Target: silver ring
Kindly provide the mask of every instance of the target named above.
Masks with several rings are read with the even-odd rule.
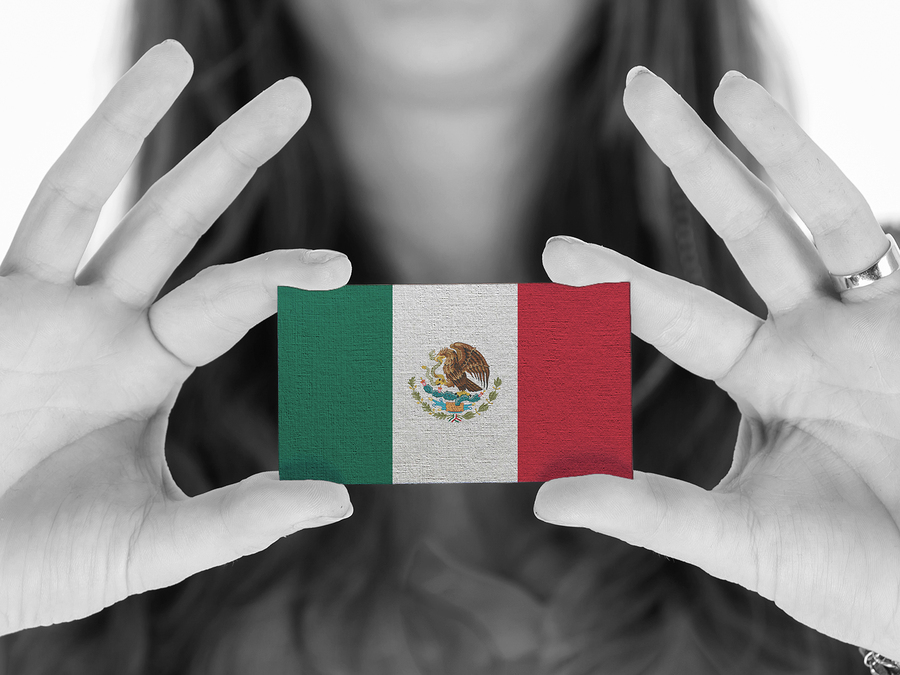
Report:
[[[886,234],[889,244],[888,250],[871,266],[863,271],[848,275],[830,275],[838,292],[844,292],[851,289],[869,285],[889,275],[900,268],[900,249],[892,235]]]

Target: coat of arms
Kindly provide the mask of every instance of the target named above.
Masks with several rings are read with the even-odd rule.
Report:
[[[502,382],[500,378],[495,378],[489,391],[490,367],[483,355],[474,347],[462,342],[454,342],[450,346],[429,352],[429,364],[421,366],[424,371],[423,377],[412,376],[408,381],[413,400],[427,413],[437,419],[458,422],[476,417],[488,411],[497,399]]]

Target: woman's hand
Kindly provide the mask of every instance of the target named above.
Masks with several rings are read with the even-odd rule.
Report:
[[[327,251],[279,251],[207,270],[153,303],[169,274],[253,175],[303,124],[310,111],[309,95],[298,79],[279,81],[234,115],[147,192],[76,279],[75,273],[101,208],[130,165],[141,144],[190,78],[192,62],[180,44],[168,41],[151,49],[119,82],[45,177],[28,209],[0,269],[0,633],[82,617],[135,593],[176,583],[194,573],[262,549],[290,532],[339,520],[352,512],[345,487],[325,482],[279,482],[274,472],[253,476],[238,484],[188,499],[172,481],[163,452],[167,418],[180,387],[193,369],[222,355],[254,325],[275,311],[275,289],[278,284],[314,289],[331,289],[346,284],[351,269],[347,257]]]
[[[626,279],[632,282],[633,330],[681,366],[715,382],[734,398],[743,416],[732,468],[711,492],[667,477],[636,472],[633,481],[602,475],[552,481],[543,486],[534,505],[537,516],[552,523],[586,527],[699,566],[711,574],[760,593],[804,623],[838,639],[900,658],[900,347],[900,272],[838,295],[828,274],[848,274],[866,269],[884,254],[889,243],[863,198],[836,166],[759,85],[735,73],[726,74],[715,95],[716,109],[741,142],[752,152],[814,235],[814,248],[768,189],[735,158],[667,84],[646,70],[633,70],[624,94],[627,113],[658,156],[668,165],[689,198],[725,242],[770,311],[765,322],[708,291],[651,270],[599,246],[557,239],[548,242],[543,261],[553,281],[574,285]]]

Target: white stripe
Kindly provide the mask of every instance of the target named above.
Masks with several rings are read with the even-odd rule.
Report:
[[[398,285],[393,288],[393,483],[454,482],[515,482],[517,478],[517,285]],[[462,342],[477,348],[490,366],[489,380],[473,410],[486,403],[497,377],[502,381],[496,397],[487,410],[470,419],[453,422],[430,415],[414,399],[408,380],[413,377],[415,389],[432,410],[438,407],[423,390],[424,366],[431,368],[437,362],[429,360],[429,352],[447,348],[454,342]]]

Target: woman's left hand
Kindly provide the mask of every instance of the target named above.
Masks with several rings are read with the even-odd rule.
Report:
[[[770,311],[765,321],[708,291],[654,271],[599,246],[560,239],[550,240],[544,254],[544,265],[553,281],[574,285],[626,279],[632,283],[633,332],[694,374],[713,380],[736,401],[742,416],[732,468],[712,491],[663,476],[635,472],[634,481],[603,475],[554,480],[542,486],[534,506],[537,517],[557,524],[585,527],[699,566],[711,574],[760,593],[800,621],[830,636],[900,659],[900,347],[900,272],[839,294],[828,275],[864,271],[883,255],[890,244],[861,194],[761,86],[735,72],[726,75],[715,94],[715,105],[722,118],[763,166],[815,237],[814,248],[769,189],[736,159],[667,83],[644,69],[633,70],[625,90],[625,106],[630,118],[703,216],[721,236]]]

